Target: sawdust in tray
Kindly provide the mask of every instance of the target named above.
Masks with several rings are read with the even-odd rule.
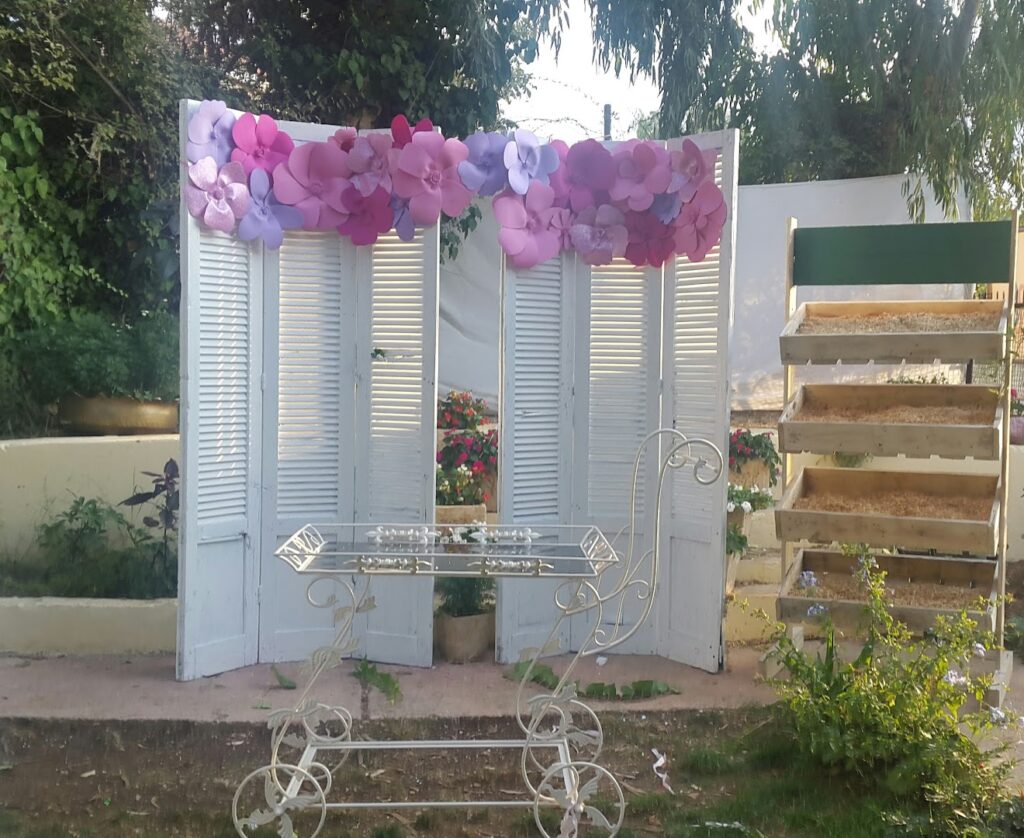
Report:
[[[933,608],[961,608],[974,606],[979,598],[989,593],[978,588],[900,578],[891,576],[886,577],[885,584],[889,600],[896,605]],[[864,601],[866,596],[863,587],[851,574],[815,571],[815,575],[818,585],[813,588],[796,588],[791,592],[793,596],[822,600]]]
[[[999,314],[989,312],[946,314],[923,312],[883,313],[859,315],[829,316],[807,316],[798,329],[798,334],[840,334],[942,332],[963,332],[994,331],[998,329]]]
[[[804,405],[795,417],[795,421],[859,422],[894,424],[975,425],[990,425],[995,419],[995,406],[973,405],[928,406],[892,405],[879,407],[857,406],[844,407],[812,403]]]
[[[826,492],[809,494],[795,499],[793,509],[828,512],[874,514],[901,517],[914,517],[942,519],[987,521],[990,515],[993,503],[992,498],[964,496],[940,496],[910,491],[887,491],[881,490],[866,496],[852,496]]]

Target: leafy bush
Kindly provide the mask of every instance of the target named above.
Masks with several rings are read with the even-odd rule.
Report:
[[[474,475],[467,466],[463,465],[447,471],[438,465],[436,471],[435,502],[440,505],[471,505],[483,503],[488,499],[488,493],[484,491],[479,475]]]
[[[835,629],[826,613],[824,651],[815,655],[798,648],[783,632],[777,636],[776,654],[789,678],[775,682],[796,735],[797,747],[805,756],[826,769],[904,799],[918,799],[928,806],[927,824],[914,826],[928,834],[964,835],[983,828],[1001,798],[1001,783],[1010,767],[992,760],[1000,751],[983,751],[969,733],[975,735],[1006,718],[1000,710],[968,712],[968,699],[982,702],[991,677],[970,674],[971,659],[993,645],[993,635],[980,629],[964,612],[954,617],[940,616],[925,639],[914,640],[906,626],[892,617],[886,606],[884,577],[870,557],[863,554],[857,574],[867,596],[865,640],[854,660],[842,660]],[[822,607],[812,606],[815,615]]]
[[[726,535],[726,553],[729,555],[738,554],[742,555],[748,549],[749,543],[748,537],[743,533],[740,527],[735,524],[728,524]]]
[[[487,613],[495,608],[495,590],[494,579],[489,577],[444,577],[437,580],[437,591],[441,599],[440,610],[452,618]]]
[[[774,503],[774,496],[769,490],[756,488],[749,488],[729,483],[727,490],[727,512],[733,512],[737,507],[746,512],[755,512],[765,509]]]

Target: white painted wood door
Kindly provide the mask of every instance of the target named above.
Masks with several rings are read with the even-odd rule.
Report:
[[[702,149],[719,148],[715,177],[725,196],[728,215],[720,244],[699,264],[680,256],[666,267],[663,356],[665,369],[662,405],[662,425],[690,435],[706,437],[727,453],[729,426],[729,374],[728,345],[732,319],[732,283],[735,246],[738,131],[732,130],[691,137]],[[724,565],[727,474],[713,486],[699,486],[687,470],[674,470],[671,489],[663,498],[662,597],[658,611],[658,651],[660,655],[716,673],[724,664],[722,629],[725,588]],[[679,148],[682,140],[672,140],[668,147]]]

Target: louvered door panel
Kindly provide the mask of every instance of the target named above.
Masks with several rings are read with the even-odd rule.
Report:
[[[718,149],[715,177],[725,197],[728,215],[720,244],[698,264],[680,256],[666,267],[664,331],[665,391],[663,402],[663,424],[690,436],[704,437],[724,449],[727,445],[729,418],[729,384],[728,344],[732,317],[732,284],[736,221],[736,179],[738,156],[738,133],[732,130],[691,138],[703,149]],[[659,607],[660,654],[714,672],[724,664],[722,633],[724,595],[725,509],[727,474],[713,486],[697,485],[690,470],[682,469],[671,472],[671,486],[663,514],[669,523],[663,535],[664,585],[669,601]],[[681,140],[669,141],[670,148],[679,148]]]

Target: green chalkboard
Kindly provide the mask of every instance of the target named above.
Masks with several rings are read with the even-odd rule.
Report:
[[[1011,221],[814,228],[796,228],[794,243],[793,283],[797,286],[976,283],[1007,282],[1010,272]]]

